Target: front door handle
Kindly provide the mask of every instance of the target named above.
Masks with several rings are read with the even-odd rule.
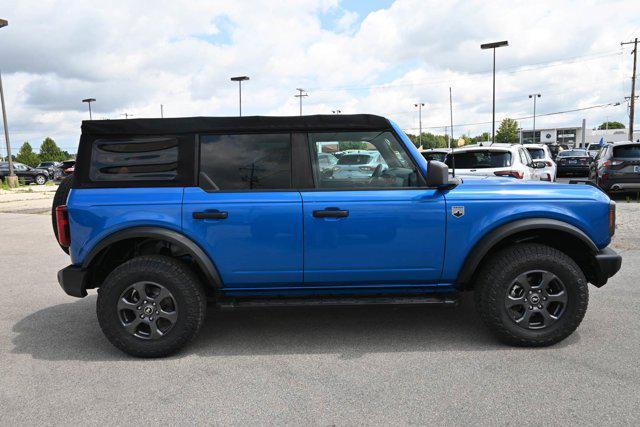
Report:
[[[317,210],[313,211],[313,216],[316,218],[343,218],[349,216],[349,210],[341,210],[337,208],[327,208],[323,210]]]
[[[199,212],[194,212],[192,216],[194,220],[195,219],[226,219],[228,216],[228,212],[216,210],[207,210],[209,211]]]

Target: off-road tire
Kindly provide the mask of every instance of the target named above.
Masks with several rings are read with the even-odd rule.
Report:
[[[53,198],[51,214],[53,231],[57,242],[58,238],[56,210],[57,207],[66,204],[69,193],[71,189],[73,177],[71,176],[63,179],[60,183]],[[69,248],[60,246],[62,250],[68,254],[69,252]]]
[[[588,285],[583,272],[573,259],[557,249],[537,243],[527,243],[510,246],[494,254],[482,268],[477,277],[475,288],[475,298],[476,308],[481,318],[495,336],[503,342],[516,346],[539,347],[552,345],[561,341],[573,333],[584,318],[588,304]],[[548,328],[535,330],[526,329],[516,324],[508,314],[504,302],[504,298],[515,278],[519,275],[530,270],[545,270],[554,274],[562,281],[567,293],[567,301],[565,310],[560,318]]]
[[[170,257],[157,255],[135,257],[119,266],[110,273],[99,289],[97,301],[97,315],[100,326],[107,339],[116,347],[131,356],[150,358],[167,356],[179,350],[197,335],[205,319],[206,313],[206,296],[203,286],[195,274],[185,263]],[[156,282],[164,287],[175,297],[177,304],[177,320],[172,328],[162,337],[155,339],[145,339],[137,337],[126,331],[121,321],[117,306],[122,294],[130,285],[141,281]]]

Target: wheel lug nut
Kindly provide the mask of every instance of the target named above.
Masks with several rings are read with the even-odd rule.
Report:
[[[147,300],[144,300],[143,303],[146,304],[147,304]]]
[[[538,305],[538,308],[541,309],[542,309],[542,305]]]
[[[544,299],[546,302],[547,298],[548,297],[543,297],[543,301]]]
[[[529,309],[532,310],[533,310],[533,306],[529,306]]]
[[[159,314],[159,311],[155,310],[157,311],[154,313]]]
[[[529,291],[529,294],[532,294],[533,292],[534,291]]]
[[[152,321],[153,321],[153,317],[150,317],[149,320]]]
[[[141,306],[139,306],[138,305],[137,310],[141,310]]]
[[[144,315],[139,316],[143,319],[144,319]]]
[[[156,303],[154,301],[153,306],[156,306]]]

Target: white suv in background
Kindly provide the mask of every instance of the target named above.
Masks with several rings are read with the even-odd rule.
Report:
[[[493,144],[489,146],[477,145],[454,149],[447,155],[446,162],[451,170],[455,159],[455,174],[479,176],[497,176],[528,180],[541,180],[540,171],[545,164],[541,162],[534,162],[526,149],[520,144]]]
[[[524,146],[527,150],[534,161],[541,161],[545,163],[545,168],[539,170],[541,180],[555,182],[557,175],[557,166],[552,157],[549,147],[545,144],[526,144]]]

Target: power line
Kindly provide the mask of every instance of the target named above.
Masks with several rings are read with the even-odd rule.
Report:
[[[600,104],[587,107],[578,108],[567,110],[560,111],[541,114],[536,114],[536,117],[547,116],[559,115],[588,110],[597,108],[601,108],[620,105],[620,102],[612,102],[610,103]],[[455,124],[454,126],[458,127],[467,126],[482,125],[491,124],[491,121],[486,121],[484,122],[469,123]],[[442,128],[449,125],[439,125],[437,126],[433,126],[421,127],[424,129],[435,129]],[[524,120],[534,118],[531,114],[530,116],[515,117],[511,119],[518,120]],[[418,128],[413,127],[409,128],[403,128],[409,130],[415,130]]]

